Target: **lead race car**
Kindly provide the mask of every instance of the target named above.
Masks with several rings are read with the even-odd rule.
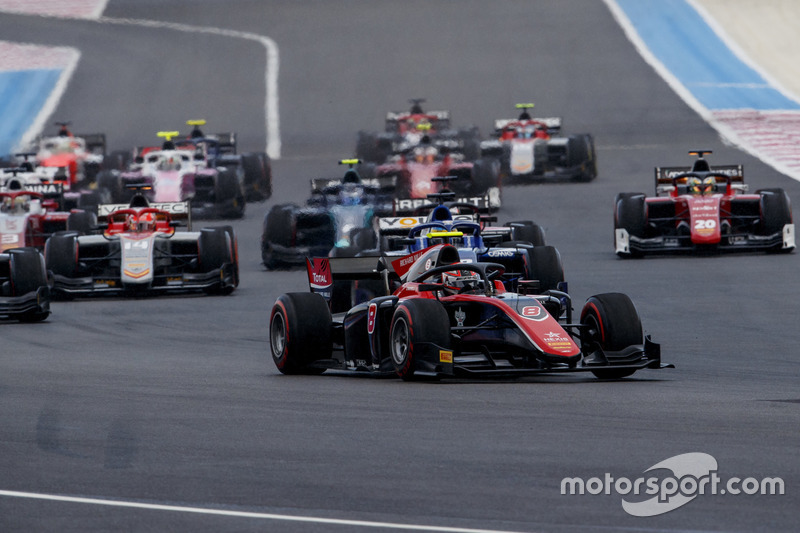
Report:
[[[561,134],[562,121],[561,117],[533,118],[528,112],[535,104],[529,103],[515,105],[522,111],[517,119],[500,119],[495,121],[495,139],[481,142],[481,153],[484,158],[495,158],[500,161],[500,178],[518,182],[563,180],[590,181],[597,176],[597,163],[593,137],[589,134],[574,134],[566,136]]]
[[[320,374],[331,368],[382,375],[395,374],[403,379],[450,377],[511,376],[588,371],[603,379],[624,378],[643,368],[657,369],[672,366],[661,364],[660,346],[644,336],[639,316],[628,296],[618,293],[599,294],[588,299],[582,310],[579,322],[573,322],[570,295],[552,290],[532,294],[507,292],[497,278],[503,273],[503,266],[495,263],[462,263],[457,248],[444,244],[387,263],[386,258],[317,258],[307,264],[311,293],[286,293],[278,298],[271,312],[269,333],[272,357],[279,371],[285,374]],[[365,278],[383,280],[387,293],[339,313],[330,313],[340,292],[332,290],[336,280]],[[390,277],[397,276],[403,283],[389,295]]]
[[[689,151],[697,157],[691,167],[655,167],[655,197],[646,197],[644,193],[619,193],[615,201],[614,224],[614,244],[617,255],[621,257],[635,257],[650,253],[668,253],[744,251],[792,252],[795,247],[795,231],[789,197],[783,189],[776,188],[762,189],[748,195],[742,165],[710,166],[704,156],[712,151]]]
[[[137,186],[138,191],[129,204],[100,205],[98,215],[103,233],[98,235],[80,235],[74,231],[58,232],[47,240],[44,253],[47,267],[52,275],[54,294],[64,297],[83,295],[114,294],[131,295],[170,292],[203,291],[212,294],[230,294],[238,284],[238,249],[235,235],[231,227],[203,228],[200,232],[191,231],[191,212],[188,202],[150,203],[142,193],[146,186]],[[190,231],[175,231],[185,223]]]

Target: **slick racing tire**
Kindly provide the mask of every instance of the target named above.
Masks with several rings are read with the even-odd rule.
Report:
[[[246,201],[259,202],[266,200],[271,194],[271,186],[265,162],[269,163],[266,154],[247,153],[241,156],[241,164],[244,175],[244,192]]]
[[[289,247],[293,246],[294,225],[294,214],[298,208],[295,204],[282,204],[273,206],[265,217],[262,238],[262,261],[264,265],[269,271],[281,267],[280,263],[276,257],[273,246],[276,244],[285,247]]]
[[[571,168],[580,167],[579,171],[574,175],[574,180],[587,182],[594,179],[597,175],[597,169],[596,156],[593,137],[589,134],[579,134],[575,135],[570,135],[568,139],[567,150],[568,155],[567,166]]]
[[[92,212],[86,211],[74,211],[69,214],[66,224],[67,231],[73,231],[83,235],[87,235],[93,233],[97,224],[96,216]]]
[[[104,170],[99,173],[97,180],[97,190],[100,197],[101,203],[117,203],[122,201],[122,191],[121,182],[119,176],[116,172],[109,170]]]
[[[645,195],[642,193],[620,193],[615,197],[614,229],[625,229],[629,235],[641,238],[646,237],[647,227],[647,222],[645,210]],[[618,254],[622,257],[640,257],[641,253],[631,251],[630,255]]]
[[[215,195],[217,207],[220,211],[220,216],[227,218],[243,218],[245,209],[245,198],[237,176],[233,171],[225,170],[218,173],[215,191]]]
[[[390,334],[390,354],[395,371],[400,378],[406,381],[413,380],[421,360],[434,358],[438,361],[439,349],[450,350],[451,345],[450,328],[450,322],[447,312],[441,303],[435,300],[419,299],[410,299],[402,302],[396,308],[393,316]]]
[[[514,222],[509,222],[507,226],[511,227],[511,237],[513,241],[525,241],[529,242],[534,246],[544,246],[546,243],[545,232],[540,226],[530,221],[518,221]]]
[[[756,191],[760,196],[762,218],[761,222],[762,226],[762,231],[764,235],[772,235],[782,231],[785,225],[792,223],[792,216],[790,200],[786,192],[780,188],[772,188]]]
[[[486,194],[490,188],[499,186],[499,165],[494,159],[481,159],[474,162],[472,173],[472,185],[470,193],[477,195]]]
[[[221,269],[227,264],[235,265],[234,258],[234,248],[228,233],[225,228],[203,228],[201,230],[198,242],[198,264],[201,272],[206,273],[216,269]],[[207,292],[211,293],[229,294],[234,290],[236,283],[236,275],[234,275],[234,285],[217,286]]]
[[[312,366],[313,361],[331,358],[332,346],[332,319],[327,303],[321,295],[314,293],[288,293],[280,296],[273,307],[270,319],[270,327],[269,334],[271,351],[274,363],[282,374],[322,374],[326,369]]]
[[[582,348],[584,355],[588,355],[597,346],[604,350],[617,351],[643,342],[643,331],[639,315],[633,303],[627,295],[620,293],[606,293],[593,296],[588,299],[581,313],[581,324],[585,326],[582,335]],[[593,374],[600,379],[619,379],[632,375],[636,369],[610,369],[591,370]]]
[[[554,290],[558,290],[558,284],[564,281],[564,270],[560,254],[556,248],[552,246],[539,246],[527,250],[529,254],[531,262],[530,267],[530,279],[539,280],[541,291]]]
[[[228,234],[231,255],[234,272],[234,286],[238,287],[240,279],[239,274],[239,267],[238,244],[234,229],[231,225],[224,226],[213,228],[218,231],[223,231]]]
[[[48,286],[47,275],[44,258],[35,248],[19,248],[7,250],[10,257],[10,277],[12,292],[12,296],[22,296]],[[44,320],[50,315],[49,311],[28,311],[17,318],[23,322],[39,322]]]
[[[45,247],[45,258],[46,268],[54,274],[69,277],[75,277],[77,273],[77,232],[56,232],[47,241]]]

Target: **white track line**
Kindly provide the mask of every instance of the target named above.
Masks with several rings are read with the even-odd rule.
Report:
[[[22,137],[15,148],[15,152],[26,149],[32,144],[34,140],[41,132],[44,128],[46,122],[55,110],[68,85],[74,71],[77,65],[81,55],[77,49],[58,47],[69,51],[70,56],[67,63],[64,67],[53,89],[31,125]]]
[[[98,16],[94,20],[99,23],[168,29],[188,33],[203,33],[220,36],[238,38],[258,42],[266,49],[265,96],[264,113],[267,142],[265,150],[271,159],[279,159],[281,155],[281,149],[278,90],[279,54],[277,44],[271,39],[263,35],[220,28],[199,26],[151,20],[117,18]],[[77,59],[60,79],[57,86],[61,92],[54,90],[47,102],[53,107],[45,106],[35,122],[39,129],[30,128],[23,139],[30,141],[41,132],[45,122],[57,105],[67,85],[77,63]],[[0,2],[0,13],[13,11],[3,10]],[[56,18],[79,18],[79,17],[61,17]]]
[[[521,533],[502,530],[478,529],[425,525],[325,518],[318,517],[235,511],[207,508],[142,503],[129,501],[124,501],[77,497],[25,492],[0,490],[0,496],[99,505],[106,506],[180,512],[211,515],[275,520],[324,524],[358,527],[380,528],[401,530],[442,532],[451,533]]]
[[[266,91],[264,109],[267,138],[266,153],[273,159],[279,159],[281,154],[281,146],[279,122],[278,87],[279,56],[277,44],[271,39],[265,36],[251,33],[212,27],[197,26],[151,20],[135,19],[126,19],[106,17],[101,17],[96,20],[100,23],[168,29],[188,33],[203,33],[220,36],[238,38],[254,41],[259,43],[265,47],[267,60],[265,76]]]

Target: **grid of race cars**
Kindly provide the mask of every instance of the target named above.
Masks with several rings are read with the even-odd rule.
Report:
[[[305,267],[310,291],[280,295],[272,310],[268,325],[269,347],[276,367],[284,374],[320,374],[330,369],[412,379],[543,374],[589,371],[601,379],[621,379],[639,370],[672,367],[661,362],[660,346],[645,335],[635,306],[625,294],[612,292],[590,296],[575,319],[560,254],[534,220],[499,221],[503,184],[589,181],[598,177],[597,161],[592,134],[563,134],[561,117],[533,117],[531,103],[516,104],[518,117],[495,120],[492,134],[484,140],[477,127],[453,127],[449,111],[425,111],[423,99],[412,99],[408,111],[387,112],[384,132],[358,131],[354,158],[342,159],[339,175],[310,179],[310,196],[305,205],[276,203],[262,221],[261,255],[266,270]],[[195,231],[192,220],[241,219],[248,202],[263,202],[272,196],[272,165],[266,153],[239,153],[235,132],[206,134],[204,119],[187,120],[188,131],[158,131],[156,141],[125,150],[107,152],[105,134],[73,134],[68,122],[58,122],[56,134],[40,137],[30,151],[13,154],[4,165],[0,187],[0,317],[34,323],[50,316],[50,300],[109,294],[122,296],[195,291],[230,295],[239,284],[238,242],[233,227],[216,222]],[[747,190],[742,165],[711,162],[707,150],[691,151],[685,167],[655,167],[655,194],[620,192],[613,205],[614,252],[622,259],[669,253],[722,253],[730,251],[793,252],[795,241],[790,199],[782,189]]]

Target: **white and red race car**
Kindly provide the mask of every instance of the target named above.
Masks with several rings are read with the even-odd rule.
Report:
[[[204,291],[208,293],[230,294],[238,284],[238,250],[235,234],[230,226],[204,228],[199,231],[175,231],[184,221],[191,227],[190,208],[188,202],[151,203],[140,193],[135,195],[129,204],[101,205],[98,212],[100,221],[104,222],[103,233],[95,235],[80,235],[76,232],[61,232],[48,239],[45,248],[45,257],[48,269],[52,274],[54,294],[61,296],[108,294],[135,294],[167,292]]]
[[[580,181],[589,181],[597,177],[597,165],[594,141],[590,134],[561,135],[562,118],[558,117],[532,118],[528,111],[534,104],[516,104],[522,112],[517,119],[500,119],[495,121],[495,139],[481,142],[481,152],[484,157],[493,157],[500,160],[500,174],[503,179],[518,181],[550,181],[561,179]]]

